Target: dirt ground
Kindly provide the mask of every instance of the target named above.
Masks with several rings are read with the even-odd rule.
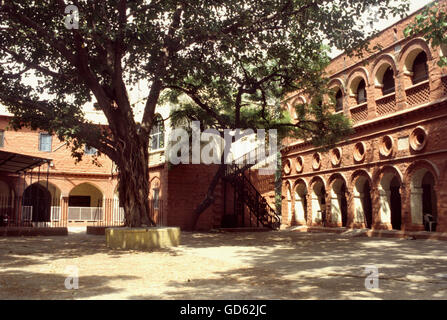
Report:
[[[104,236],[91,236],[80,233],[62,237],[0,238],[0,299],[328,299],[447,299],[447,243],[442,241],[356,238],[330,234],[314,234],[285,231],[263,233],[183,233],[181,247],[155,252],[117,251],[106,248]],[[379,289],[365,290],[365,267],[372,265],[379,269]],[[79,272],[79,289],[67,290],[65,284],[70,265],[77,267]]]

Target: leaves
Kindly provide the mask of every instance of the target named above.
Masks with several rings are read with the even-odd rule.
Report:
[[[180,110],[177,115],[206,121],[206,125],[221,128],[279,128],[286,132],[291,121],[277,112],[288,93],[306,88],[313,88],[311,94],[320,95],[324,66],[330,61],[322,43],[352,52],[368,47],[366,39],[373,33],[366,32],[356,18],[372,8],[380,16],[405,13],[408,2],[404,0],[396,4],[390,0],[368,0],[360,2],[349,0],[229,0],[223,1],[135,0],[131,1],[115,0],[76,1],[80,16],[79,29],[65,29],[64,1],[21,1],[5,0],[0,8],[0,101],[14,113],[14,124],[16,128],[26,125],[56,133],[61,138],[69,142],[76,150],[84,144],[94,147],[114,160],[121,156],[126,139],[137,140],[146,148],[155,108],[167,95],[172,102],[182,95],[189,97],[178,102]],[[303,108],[302,117],[312,113],[327,130],[315,130],[315,126],[305,122],[294,128],[301,131],[309,130],[311,135],[338,135],[346,121],[330,116],[329,108],[310,107]],[[134,121],[135,106],[130,103],[129,88],[139,86],[147,97],[141,123]],[[108,129],[90,124],[83,111],[87,104],[103,112],[108,122]],[[323,142],[323,137],[315,137],[314,142]],[[37,79],[38,84],[29,84],[32,78]]]
[[[444,51],[444,55],[439,58],[438,65],[441,67],[447,67],[447,60],[445,56],[447,45],[447,4],[444,2],[440,3],[434,2],[422,10],[421,13],[416,16],[414,20],[404,31],[405,36],[409,37],[421,34],[430,43],[433,48],[440,48]]]

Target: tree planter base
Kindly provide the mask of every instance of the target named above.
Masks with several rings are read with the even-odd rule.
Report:
[[[166,227],[155,227],[151,228],[106,228],[106,243],[109,248],[117,249],[138,250],[151,250],[160,248],[164,248],[176,246],[180,245],[180,228]]]

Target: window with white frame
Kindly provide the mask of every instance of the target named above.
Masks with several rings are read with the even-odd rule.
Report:
[[[156,150],[163,149],[164,147],[164,125],[162,117],[158,114],[154,119],[154,123],[151,131],[150,138],[150,149],[152,150]]]
[[[39,151],[50,152],[52,151],[52,135],[51,135],[47,133],[40,133],[39,138]]]

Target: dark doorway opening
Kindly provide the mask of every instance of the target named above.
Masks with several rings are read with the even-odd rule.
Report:
[[[401,226],[402,222],[401,217],[401,204],[400,183],[396,176],[394,177],[391,182],[390,187],[390,202],[391,216],[391,220],[392,228],[395,230],[401,230]]]
[[[49,191],[41,185],[39,183],[35,183],[26,189],[23,195],[23,206],[31,208],[30,215],[32,222],[51,222],[51,195]]]
[[[365,221],[366,228],[372,228],[372,206],[371,191],[371,187],[369,182],[365,180],[364,186],[363,211],[364,211]]]

